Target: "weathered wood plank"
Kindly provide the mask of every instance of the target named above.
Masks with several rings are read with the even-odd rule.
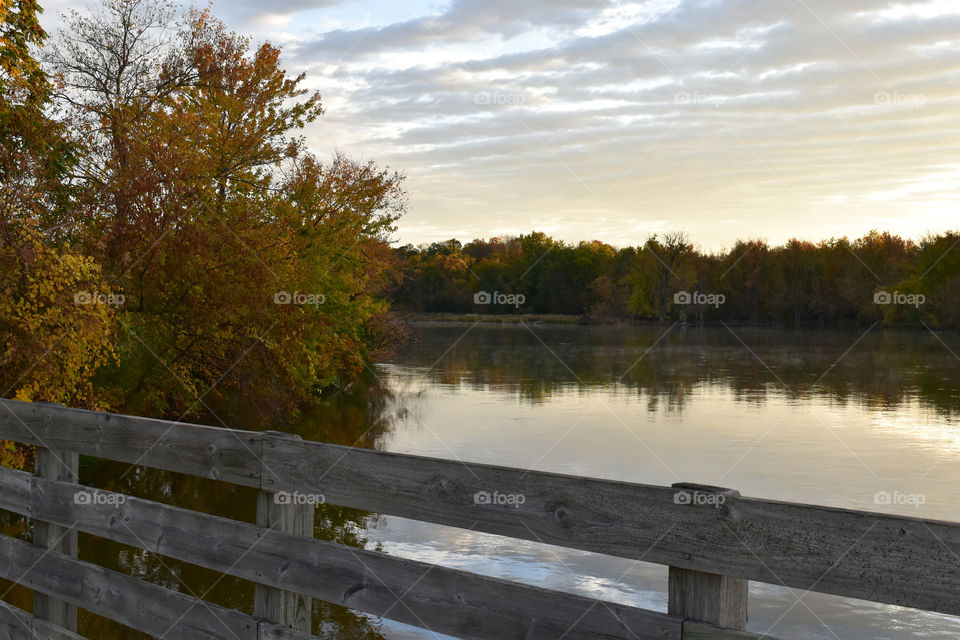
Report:
[[[734,496],[718,507],[677,503],[675,489],[356,449],[319,443],[290,443],[257,434],[0,400],[0,437],[40,444],[41,439],[53,446],[74,449],[82,453],[133,462],[150,449],[144,464],[276,491],[321,492],[332,503],[426,521],[712,573],[956,615],[960,615],[960,558],[960,524]],[[524,503],[506,505],[475,503],[475,493],[522,494]],[[265,471],[261,482],[256,446],[262,442]],[[32,425],[25,429],[10,413]]]
[[[670,566],[668,586],[668,613],[684,618],[714,624],[725,629],[746,630],[748,607],[748,581],[738,578]],[[672,488],[680,490],[676,502],[693,501],[695,494],[703,503],[710,502],[718,506],[728,498],[740,496],[739,492],[733,489],[688,483],[675,483]]]
[[[31,640],[31,623],[33,616],[29,613],[0,600],[0,640]]]
[[[17,471],[0,467],[0,508],[8,510],[24,516],[31,517],[30,506],[32,499],[33,475],[27,472]]]
[[[37,618],[33,618],[32,623],[32,640],[83,640],[83,636],[59,627],[49,622]]]
[[[62,406],[0,399],[0,438],[61,450],[75,451],[81,454],[188,474],[246,486],[260,486],[259,471],[260,434],[145,418],[67,408]]]
[[[35,454],[35,474],[39,477],[67,483],[73,486],[75,492],[79,481],[79,455],[75,452],[49,449],[38,447]],[[78,532],[67,523],[62,526],[33,518],[33,536],[34,544],[69,557],[78,557]],[[78,615],[76,606],[53,598],[43,593],[35,593],[33,617],[47,621],[56,626],[73,632],[77,631]]]
[[[261,490],[257,496],[257,526],[274,531],[309,538],[313,538],[315,515],[315,502],[303,503],[296,499],[300,494],[276,494]],[[298,593],[275,588],[261,584],[255,584],[255,593],[254,616],[300,631],[310,632],[312,623],[312,605],[311,600]],[[292,434],[277,434],[281,437],[300,438]]]
[[[35,589],[43,588],[52,596],[63,599],[70,599],[83,608],[142,632],[167,639],[246,640],[323,640],[318,637],[254,618],[240,612],[194,598],[99,566],[51,553],[27,543],[0,534],[0,577],[13,580],[24,576],[22,583],[32,582]],[[10,628],[9,640],[83,640],[82,636],[60,628],[0,601],[0,640],[7,640],[3,634]]]
[[[772,636],[744,631],[739,631],[717,627],[706,623],[693,621],[685,621],[683,625],[683,640],[777,640]]]
[[[310,635],[310,634],[273,623],[261,621],[258,628],[258,640],[319,640],[317,636]],[[329,638],[324,638],[324,640],[329,640]]]
[[[263,584],[466,639],[549,640],[562,636],[567,640],[630,638],[637,640],[680,640],[681,619],[663,614],[464,572],[328,542],[274,531],[267,532],[261,527],[131,497],[119,504],[118,494],[105,492],[91,505],[76,505],[72,499],[72,489],[64,484],[35,478],[34,513],[52,521],[76,523],[78,530],[147,550]],[[18,472],[6,470],[0,476]]]
[[[257,621],[252,617],[229,609],[198,601],[194,598],[88,563],[66,557],[6,536],[0,536],[0,575],[36,590],[149,634],[171,640],[222,640],[227,637],[243,640],[257,640]]]
[[[59,627],[46,621],[35,618],[29,613],[0,600],[0,640],[83,640],[83,637],[75,633]]]
[[[330,503],[436,523],[695,570],[956,615],[960,615],[960,524],[742,497],[726,497],[722,503],[678,500],[678,489],[603,480],[351,448],[326,444],[266,438],[263,445],[266,490],[322,492]],[[493,492],[524,499],[494,505]]]
[[[744,580],[715,574],[670,567],[669,572],[668,597],[668,613],[684,618],[710,623],[732,630],[742,630],[746,628],[747,610],[748,582]]]

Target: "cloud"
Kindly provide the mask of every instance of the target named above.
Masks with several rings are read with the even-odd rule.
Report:
[[[283,5],[287,23],[268,24],[276,6],[244,1],[230,5],[225,18],[238,29],[250,24],[256,38],[283,39],[288,68],[308,71],[308,83],[323,94],[328,113],[305,132],[313,148],[325,156],[335,147],[403,169],[408,175],[412,208],[400,225],[400,240],[417,242],[545,227],[570,240],[598,237],[616,244],[639,243],[653,230],[682,227],[707,246],[729,245],[735,238],[762,235],[772,240],[860,234],[876,226],[912,236],[954,225],[960,198],[951,188],[959,166],[960,125],[955,116],[960,99],[960,5],[942,0],[886,2],[870,0],[456,0],[438,6],[427,0],[400,7],[377,0],[352,0],[318,12],[326,3],[301,0]]]
[[[473,41],[483,37],[515,38],[528,34],[531,30],[574,29],[590,16],[614,5],[615,0],[525,0],[521,2],[514,0],[454,0],[443,12],[419,17],[384,26],[355,29],[340,29],[324,33],[313,42],[302,44],[297,54],[309,57],[324,55],[341,56],[348,52],[354,57],[422,48],[438,44],[455,44]]]
[[[350,3],[354,0],[284,0],[280,2],[264,2],[260,0],[231,0],[227,2],[220,2],[215,4],[215,9],[217,16],[229,22],[236,28],[250,27],[257,28],[286,27],[294,16],[300,13],[325,9]]]

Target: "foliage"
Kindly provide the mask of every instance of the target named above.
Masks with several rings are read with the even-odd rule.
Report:
[[[751,325],[832,326],[884,322],[889,325],[960,329],[960,232],[927,237],[919,245],[891,234],[873,231],[858,240],[832,239],[815,244],[795,239],[777,247],[760,240],[739,241],[726,252],[706,253],[696,250],[683,232],[650,237],[642,246],[619,249],[598,242],[570,245],[538,233],[508,239],[476,240],[464,246],[455,240],[419,247],[407,246],[396,249],[397,258],[405,262],[403,285],[396,291],[395,304],[409,311],[441,313],[578,314],[591,321],[607,319],[739,323]],[[475,292],[522,293],[523,305],[474,304]],[[684,292],[718,296],[713,302],[700,298],[687,305],[674,297]],[[881,304],[874,295],[888,293],[915,302]]]
[[[45,401],[96,408],[99,404],[91,379],[99,369],[109,363],[113,354],[114,313],[111,306],[92,302],[77,305],[76,298],[92,291],[104,296],[111,295],[101,281],[99,267],[89,258],[68,251],[51,248],[38,233],[25,229],[19,244],[5,242],[0,250],[0,324],[2,328],[0,384],[17,399],[27,401]]]
[[[28,48],[43,42],[33,1],[4,4],[2,70],[0,170],[5,170],[0,253],[0,344],[5,348],[3,375],[14,397],[177,417],[204,412],[238,394],[258,396],[278,410],[317,400],[324,389],[357,375],[371,356],[390,346],[398,332],[384,297],[398,264],[388,245],[394,222],[404,211],[403,175],[338,154],[326,163],[310,153],[299,131],[322,115],[320,96],[303,88],[304,75],[292,76],[282,68],[279,48],[232,33],[208,11],[184,11],[176,5],[150,0],[106,0],[90,13],[72,12],[42,57],[56,84],[51,85]],[[73,296],[84,291],[119,303],[76,305]],[[48,361],[40,358],[53,345]]]
[[[48,118],[50,86],[31,49],[43,43],[45,35],[36,18],[41,8],[32,0],[13,0],[0,4],[0,199],[0,392],[19,399],[54,401],[89,407],[101,406],[102,395],[92,388],[91,377],[112,355],[111,337],[114,320],[109,309],[95,305],[79,306],[73,303],[79,287],[95,287],[101,280],[97,264],[57,241],[56,229],[46,235],[40,231],[49,211],[61,207],[66,191],[60,183],[73,158],[63,125]],[[30,465],[32,450],[22,445],[0,441],[0,464],[22,468]]]

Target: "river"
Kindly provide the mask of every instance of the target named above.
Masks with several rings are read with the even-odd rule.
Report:
[[[305,438],[408,453],[660,485],[683,481],[731,487],[748,496],[960,521],[960,336],[872,329],[856,331],[670,327],[608,327],[436,324],[414,326],[410,341],[348,389],[285,427]],[[666,610],[666,567],[323,505],[318,511],[316,536],[400,556],[648,608]],[[749,629],[788,639],[907,639],[960,637],[960,619],[751,582]],[[167,473],[89,462],[81,469],[84,482],[252,522],[254,499],[251,491]],[[81,557],[231,606],[252,611],[252,588],[248,584],[132,549],[81,536]],[[438,638],[437,634],[354,614],[335,606],[317,605],[316,628],[337,638],[390,639]],[[138,638],[143,636],[87,615],[82,630],[96,638]],[[226,421],[244,429],[244,411],[236,411]]]

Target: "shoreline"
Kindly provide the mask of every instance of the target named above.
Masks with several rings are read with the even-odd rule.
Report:
[[[623,319],[588,319],[581,315],[569,314],[492,314],[440,312],[436,313],[398,313],[398,317],[404,322],[410,324],[447,324],[474,323],[495,325],[512,324],[539,324],[578,326],[651,326],[665,323],[653,321],[642,321]]]
[[[673,325],[675,321],[666,321],[613,318],[592,318],[570,314],[488,314],[443,312],[431,313],[400,313],[396,315],[404,324],[424,326],[474,323],[484,325],[540,325],[586,327],[664,327]],[[798,327],[786,324],[767,324],[754,326],[740,322],[727,322],[725,326],[743,329],[774,329],[803,331],[862,330],[864,326],[855,324],[835,326],[802,325]],[[909,332],[924,330],[911,326],[881,325],[879,329]],[[676,327],[723,327],[724,323],[680,323]],[[948,329],[926,329],[935,333],[951,334],[955,332]]]

